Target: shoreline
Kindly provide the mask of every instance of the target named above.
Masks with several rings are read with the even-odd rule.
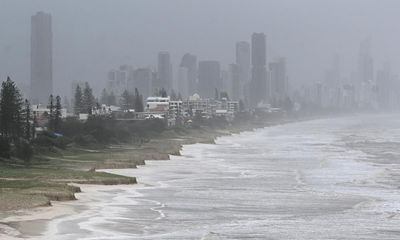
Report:
[[[72,207],[72,200],[67,202],[54,202],[52,207],[39,207],[31,209],[25,209],[17,211],[15,215],[11,215],[2,219],[0,223],[0,238],[7,240],[22,239],[26,236],[32,237],[32,240],[36,238],[38,234],[45,232],[48,227],[48,223],[45,221],[51,221],[60,217],[71,214],[76,213],[73,205]]]
[[[58,201],[52,201],[50,207],[38,207],[31,209],[25,209],[9,212],[5,217],[0,215],[0,238],[8,240],[20,239],[27,236],[31,239],[40,239],[40,234],[47,233],[52,231],[52,227],[58,219],[76,212],[86,210],[78,209],[80,205],[88,205],[95,196],[90,195],[94,191],[106,188],[108,189],[114,186],[100,185],[73,184],[73,186],[82,187],[83,192],[77,193],[77,200],[60,202]],[[211,136],[207,131],[207,137],[201,136],[196,137],[190,136],[189,141],[185,137],[178,139],[168,139],[173,141],[172,148],[180,150],[166,153],[166,159],[147,159],[142,161],[144,166],[146,160],[154,161],[161,160],[169,160],[169,155],[180,155],[180,151],[184,145],[191,145],[199,143],[208,144],[215,144],[215,140],[220,137],[246,132],[250,132],[269,127],[297,122],[308,121],[321,118],[321,117],[314,118],[284,119],[254,124],[247,124],[238,128],[234,129],[214,130]],[[130,188],[143,187],[140,183],[131,185],[123,185],[117,184],[118,188],[126,187]],[[123,167],[119,166],[114,168],[108,168],[108,170],[119,169],[128,169],[133,167]],[[107,172],[105,168],[98,168],[99,172]],[[324,116],[329,118],[331,116]]]
[[[85,190],[77,194],[77,200],[73,201],[55,202],[53,203],[52,207],[40,207],[32,209],[27,209],[21,210],[15,215],[4,218],[0,223],[0,239],[9,240],[19,240],[28,238],[34,240],[38,240],[43,239],[43,236],[50,237],[55,234],[58,226],[58,221],[67,218],[74,218],[74,214],[92,210],[93,206],[92,205],[102,199],[97,193],[102,191],[109,190],[115,187],[111,185],[103,185],[81,184],[77,186]],[[120,189],[138,188],[142,186],[141,184],[137,184],[133,185],[115,185]]]

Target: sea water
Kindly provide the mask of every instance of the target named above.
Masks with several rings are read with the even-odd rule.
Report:
[[[358,116],[316,120],[280,125],[218,138],[215,144],[197,144],[184,146],[180,156],[172,156],[170,161],[146,161],[146,165],[137,169],[109,170],[109,172],[137,177],[139,184],[135,186],[107,186],[86,191],[89,201],[73,203],[79,206],[76,214],[56,219],[49,224],[53,227],[46,234],[47,239],[208,239],[400,239],[400,115],[365,116]]]

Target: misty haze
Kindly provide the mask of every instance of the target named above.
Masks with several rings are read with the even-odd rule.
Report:
[[[0,0],[0,239],[112,240],[143,239],[200,240],[219,239],[400,239],[400,34],[398,30],[400,1],[393,0],[80,0]]]

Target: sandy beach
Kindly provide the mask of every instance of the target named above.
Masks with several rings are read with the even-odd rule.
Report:
[[[78,213],[90,215],[90,212],[95,210],[97,202],[102,202],[104,195],[102,192],[123,191],[144,188],[143,184],[123,185],[106,185],[78,184],[74,183],[73,186],[79,187],[83,192],[75,193],[76,200],[70,201],[51,201],[51,206],[31,208],[5,212],[0,214],[0,238],[10,240],[29,238],[30,239],[43,239],[43,236],[50,237],[59,230],[58,221],[61,217],[64,221],[67,218],[74,219],[74,214]],[[252,131],[255,126],[249,125],[235,130],[227,131],[212,131],[208,130],[203,132],[196,131],[180,138],[164,139],[156,139],[139,149],[134,148],[131,151],[128,146],[123,148],[124,153],[119,155],[113,153],[112,156],[119,158],[111,164],[101,164],[103,168],[109,166],[116,167],[116,169],[107,169],[97,170],[100,172],[106,172],[120,175],[124,175],[125,170],[129,170],[128,165],[123,162],[125,158],[144,163],[144,159],[167,160],[170,158],[169,154],[180,155],[179,152],[183,144],[195,144],[199,142],[214,144],[214,140],[219,136],[229,135],[234,132],[247,131]],[[75,224],[68,226],[62,226],[70,231],[74,231],[80,227]],[[274,125],[278,123],[272,122],[264,124],[268,125]],[[96,151],[93,155],[99,155]],[[135,164],[135,168],[140,167]],[[125,169],[117,169],[121,167]],[[105,154],[106,158],[109,155]]]
[[[28,236],[33,239],[42,239],[34,237],[41,234],[49,229],[48,222],[58,218],[59,217],[69,215],[73,215],[76,211],[76,206],[74,206],[74,202],[52,202],[52,207],[41,207],[32,209],[20,210],[7,213],[8,216],[2,218],[0,225],[0,238],[6,240],[23,239],[23,237]],[[84,203],[84,197],[80,200]]]
[[[78,201],[54,202],[54,206],[23,211],[3,219],[3,239],[57,239],[61,240],[86,239],[239,239],[250,236],[254,239],[264,239],[268,234],[277,239],[359,239],[398,239],[397,228],[399,219],[398,210],[397,169],[396,157],[386,153],[395,153],[399,135],[396,122],[390,122],[387,128],[378,129],[377,121],[389,121],[385,117],[370,116],[367,122],[355,117],[316,120],[272,126],[252,131],[217,138],[214,144],[202,144],[184,145],[180,155],[171,155],[169,161],[147,160],[146,164],[133,169],[114,169],[102,170],[109,173],[138,178],[138,184],[106,186],[96,185],[78,185],[83,191],[76,194]],[[383,135],[375,139],[377,130]]]
[[[80,185],[74,184],[79,187],[84,191],[76,194],[77,200],[73,201],[66,201],[62,202],[56,201],[52,201],[52,206],[46,207],[40,207],[32,209],[20,210],[7,213],[8,217],[3,213],[2,219],[0,225],[0,239],[11,240],[25,239],[27,238],[35,240],[46,239],[56,239],[51,237],[58,231],[79,231],[78,227],[73,224],[69,226],[59,226],[59,218],[65,221],[69,219],[74,219],[76,214],[90,216],[93,211],[95,212],[97,208],[102,208],[97,204],[99,203],[103,204],[102,198],[104,197],[102,193],[103,192],[123,191],[128,189],[145,187],[142,184],[109,186],[105,185],[90,185],[84,184]],[[65,229],[60,229],[61,227]]]
[[[393,117],[368,116],[362,119],[356,117],[316,120],[269,127],[252,132],[245,132],[215,139],[217,144],[206,144],[184,145],[180,156],[171,156],[170,161],[146,161],[146,165],[133,169],[112,169],[108,172],[138,177],[139,185],[111,186],[81,186],[83,193],[77,194],[79,200],[62,204],[61,208],[72,207],[73,214],[59,216],[51,220],[37,220],[35,224],[47,226],[43,232],[39,226],[35,234],[26,222],[19,222],[19,230],[28,236],[42,233],[42,239],[73,240],[78,239],[92,240],[171,239],[193,240],[206,239],[308,239],[378,239],[392,240],[399,239],[399,200],[397,176],[399,169],[397,160],[400,137],[400,123]],[[387,124],[379,125],[383,120]]]

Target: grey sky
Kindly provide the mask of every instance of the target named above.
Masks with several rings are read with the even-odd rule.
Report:
[[[320,79],[335,53],[342,55],[345,75],[355,68],[356,57],[360,40],[369,36],[372,38],[375,65],[378,69],[385,61],[391,61],[394,71],[400,66],[400,34],[397,26],[400,21],[400,1],[394,0],[0,0],[0,76],[2,80],[9,74],[18,82],[29,82],[29,61],[30,16],[41,10],[52,13],[53,19],[54,47],[54,77],[56,92],[67,89],[69,95],[70,81],[81,80],[96,83],[97,90],[104,85],[106,72],[110,69],[124,63],[136,66],[156,66],[156,53],[161,50],[171,51],[175,67],[184,53],[189,52],[198,55],[200,60],[220,60],[224,66],[234,61],[234,45],[237,40],[250,40],[251,32],[266,32],[268,39],[268,60],[281,56],[287,57],[290,80],[294,82],[314,81]]]

